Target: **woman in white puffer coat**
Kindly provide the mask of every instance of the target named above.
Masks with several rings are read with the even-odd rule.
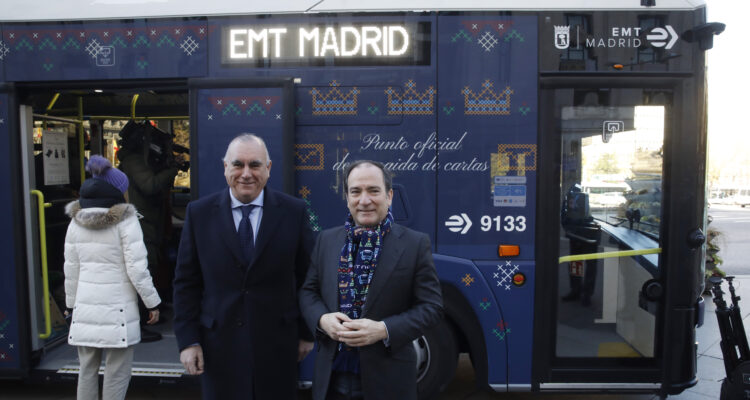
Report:
[[[80,367],[77,394],[78,400],[98,399],[98,372],[102,357],[102,350],[106,350],[103,395],[104,400],[124,399],[130,379],[134,344],[140,342],[140,329],[137,299],[140,295],[149,311],[149,324],[157,323],[159,316],[158,307],[160,300],[147,268],[147,254],[135,207],[126,202],[125,195],[128,185],[127,177],[101,156],[92,156],[86,167],[93,177],[85,181],[80,190],[80,199],[66,205],[66,212],[72,219],[65,238],[65,282],[66,306],[73,311],[68,343],[78,347]]]

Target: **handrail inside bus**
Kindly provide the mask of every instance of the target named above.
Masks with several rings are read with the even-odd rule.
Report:
[[[139,98],[139,94],[134,94],[131,101],[131,119],[136,119],[135,107],[138,99]]]
[[[84,140],[85,132],[82,122],[78,126],[78,134],[79,156],[80,185],[82,185],[85,180],[85,165],[84,161],[85,151],[85,138]],[[77,108],[78,114],[77,116],[78,120],[83,122],[83,99],[80,95],[77,98]]]
[[[36,119],[39,119],[55,121],[68,123],[75,124],[82,124],[83,121],[68,118],[53,116],[51,116],[43,114],[37,114],[35,113],[31,115]]]
[[[37,203],[39,224],[40,245],[43,294],[43,309],[45,325],[45,329],[44,333],[39,333],[39,338],[46,339],[51,336],[51,325],[50,304],[47,257],[46,244],[46,228],[44,208],[51,206],[51,203],[45,203],[43,193],[38,190],[31,190],[31,194],[35,195],[38,199]]]
[[[582,254],[564,256],[559,258],[559,263],[596,259],[600,259],[620,257],[627,257],[651,254],[658,254],[662,252],[662,248],[653,248],[651,249],[631,250],[606,252]]]
[[[60,95],[60,92],[56,92],[58,93],[55,93],[45,110],[45,115],[49,113],[58,99]],[[47,122],[46,119],[43,123],[43,129],[47,129]]]
[[[143,120],[189,120],[189,116],[125,116],[103,115],[88,115],[84,116],[84,120],[130,120],[132,119],[140,121]]]

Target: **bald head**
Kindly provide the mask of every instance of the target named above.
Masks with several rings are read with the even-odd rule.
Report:
[[[266,146],[262,139],[252,134],[242,134],[233,139],[228,146],[223,162],[226,180],[234,197],[241,202],[246,204],[255,200],[262,191],[270,177],[271,161]]]

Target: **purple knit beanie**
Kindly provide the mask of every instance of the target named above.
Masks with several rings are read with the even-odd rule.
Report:
[[[128,190],[129,182],[125,173],[116,168],[112,167],[111,163],[105,158],[99,155],[92,155],[86,165],[86,171],[90,172],[94,178],[107,182],[118,189],[124,194]]]

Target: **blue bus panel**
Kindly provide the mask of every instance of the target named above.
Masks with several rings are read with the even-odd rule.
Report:
[[[0,53],[4,55],[6,81],[85,80],[155,78],[205,76],[207,68],[207,44],[208,30],[205,21],[176,19],[172,20],[135,20],[127,21],[42,24],[4,24]]]
[[[7,233],[0,243],[0,252],[4,259],[4,267],[0,269],[0,370],[9,370],[20,369],[19,342],[19,332],[20,328],[18,311],[19,303],[17,288],[17,275],[22,270],[17,268],[15,252],[16,248],[14,235],[9,233],[16,231],[14,224],[13,202],[14,192],[6,189],[11,187],[11,173],[14,169],[12,165],[9,114],[9,95],[0,92],[0,160],[4,164],[0,169],[0,188],[7,188],[0,192],[0,208],[7,211],[0,214],[0,231]]]
[[[438,79],[440,94],[437,106],[439,133],[436,171],[438,178],[438,198],[437,220],[438,228],[437,251],[443,254],[474,259],[496,259],[498,244],[520,245],[520,259],[533,259],[536,194],[537,142],[537,18],[532,16],[479,16],[471,15],[439,16],[438,49]]]
[[[283,126],[282,103],[282,88],[264,88],[196,89],[196,107],[197,113],[192,120],[197,121],[194,138],[197,145],[191,156],[200,167],[197,180],[199,197],[227,188],[226,180],[220,178],[224,175],[223,159],[228,143],[239,133],[254,133],[263,138],[266,143],[272,161],[277,160],[280,169],[282,165],[282,130]],[[271,173],[268,183],[273,189],[282,190],[283,184],[280,174],[276,175],[272,165]]]
[[[485,273],[472,262],[464,259],[435,254],[434,258],[436,269],[441,282],[452,285],[458,289],[473,309],[481,326],[481,332],[484,339],[485,347],[488,358],[488,385],[505,385],[508,381],[508,364],[509,340],[505,340],[511,331],[505,320],[503,305],[495,298],[492,285],[494,282],[485,278]]]
[[[527,385],[531,382],[532,352],[534,333],[533,329],[534,313],[535,264],[531,261],[520,261],[515,259],[507,258],[492,262],[477,262],[477,267],[487,284],[491,289],[498,305],[502,310],[502,319],[495,322],[495,326],[485,333],[486,342],[499,341],[505,341],[507,345],[507,354],[508,386],[520,386]],[[479,310],[483,313],[487,303],[479,305]]]

